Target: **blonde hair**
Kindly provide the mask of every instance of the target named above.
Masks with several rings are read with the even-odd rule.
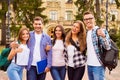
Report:
[[[78,20],[76,21],[72,24],[77,23],[78,23],[80,27],[80,31],[77,35],[80,46],[80,51],[83,52],[85,50],[86,46],[86,30],[84,25],[82,21]],[[72,32],[70,31],[67,35],[65,40],[66,44],[70,44],[70,38],[72,38]]]

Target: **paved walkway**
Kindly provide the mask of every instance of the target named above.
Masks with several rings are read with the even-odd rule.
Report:
[[[110,71],[106,70],[106,80],[120,80],[120,59],[118,65],[111,73],[110,75],[109,72]],[[8,78],[6,74],[6,72],[0,71],[0,80],[8,80]],[[50,73],[47,73],[47,75],[46,80],[52,80]],[[87,73],[87,72],[86,70],[83,80],[88,80]],[[24,70],[23,80],[26,80],[25,76],[25,72]],[[68,80],[67,75],[65,80]]]

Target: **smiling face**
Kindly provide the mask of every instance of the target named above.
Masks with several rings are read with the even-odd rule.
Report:
[[[54,39],[63,39],[64,41],[65,37],[65,33],[64,29],[62,25],[57,25],[54,29]]]
[[[27,41],[29,38],[29,32],[27,30],[23,30],[21,36],[21,37],[23,41]]]
[[[55,32],[56,37],[57,39],[61,39],[62,37],[62,31],[60,27],[56,27]]]
[[[77,35],[80,31],[80,27],[79,23],[74,23],[72,29],[72,34],[73,34]]]
[[[85,25],[86,25],[86,29],[90,30],[91,29],[95,26],[95,20],[93,15],[91,14],[85,14],[83,17]]]
[[[40,33],[42,32],[43,25],[41,21],[42,20],[35,20],[33,24],[34,30],[35,32],[39,34]]]
[[[28,28],[21,28],[18,35],[18,40],[20,40],[20,42],[25,43],[28,41],[30,36]]]
[[[33,23],[34,31],[38,34],[42,33],[43,27],[43,19],[41,17],[37,16],[36,16],[33,21]]]

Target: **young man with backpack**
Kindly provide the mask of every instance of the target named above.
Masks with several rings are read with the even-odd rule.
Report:
[[[98,29],[100,27],[96,26],[95,25],[95,19],[93,13],[89,12],[85,12],[83,16],[83,19],[86,26],[87,31],[88,29],[87,34],[87,39],[86,37],[87,41],[86,39],[87,43],[87,60],[88,76],[89,80],[104,80],[105,78],[105,67],[103,65],[101,60],[100,59],[100,55],[99,57],[100,51],[100,50],[98,46],[98,36],[100,36],[100,41],[101,45],[103,45],[105,49],[109,50],[111,47],[110,40],[108,32],[104,29]],[[97,34],[96,35],[96,31],[97,29]]]

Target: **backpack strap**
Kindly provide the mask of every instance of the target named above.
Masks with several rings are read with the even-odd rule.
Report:
[[[17,53],[15,56],[15,63],[17,63]]]

